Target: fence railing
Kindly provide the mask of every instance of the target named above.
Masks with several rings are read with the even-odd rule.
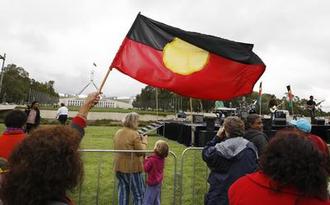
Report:
[[[180,170],[179,174],[180,178],[180,187],[179,185],[180,193],[179,204],[182,205],[183,203],[183,198],[185,195],[186,197],[185,192],[190,191],[187,189],[191,188],[191,203],[189,204],[201,204],[204,200],[204,193],[206,193],[208,188],[207,179],[209,173],[209,169],[208,168],[204,162],[200,163],[202,161],[197,161],[196,156],[196,152],[198,152],[198,157],[201,158],[201,152],[203,149],[203,147],[188,147],[183,151],[181,155],[180,166]],[[186,161],[186,155],[190,152],[194,152],[192,156],[192,177],[190,177],[191,181],[191,183],[190,181],[191,186],[184,186],[183,180],[184,178],[184,174],[189,172],[185,172],[185,167],[184,165]],[[200,191],[196,191],[196,185],[198,186],[199,190]],[[199,184],[198,179],[202,179],[200,183]],[[198,178],[196,174],[200,175],[199,176]],[[198,165],[201,165],[197,168],[197,167]]]
[[[102,171],[104,163],[112,163],[112,169],[111,167],[106,170],[113,174],[113,178],[112,183],[113,186],[112,191],[112,197],[109,197],[111,202],[105,204],[116,204],[117,197],[116,194],[116,178],[115,173],[113,170],[113,157],[108,157],[104,161],[104,156],[108,154],[112,154],[113,155],[119,153],[123,153],[130,154],[131,159],[131,163],[134,155],[140,153],[153,153],[153,150],[121,150],[99,149],[83,149],[79,151],[84,155],[85,160],[88,160],[88,153],[98,154],[97,161],[97,165],[93,167],[96,168],[96,184],[92,184],[88,182],[86,183],[91,186],[95,187],[95,193],[89,192],[89,195],[94,195],[95,199],[91,202],[87,200],[87,205],[88,203],[99,204],[103,204],[104,198],[102,201],[100,198],[101,184],[106,182],[102,180],[102,175],[103,175]],[[176,193],[178,189],[177,184],[178,186],[177,179],[177,157],[174,152],[170,151],[169,154],[174,161],[173,174],[172,172],[173,179],[173,191],[171,195],[172,197],[171,201],[173,205],[175,205],[177,201],[176,197]],[[75,196],[76,204],[81,205],[85,202],[82,198],[84,197],[83,191],[83,187],[81,184],[78,189],[78,196]],[[85,172],[89,171],[90,167],[85,167]],[[84,181],[89,180],[85,173],[85,177],[86,177]],[[165,177],[165,181],[167,178],[171,179],[172,177]],[[106,186],[109,187],[111,186]]]

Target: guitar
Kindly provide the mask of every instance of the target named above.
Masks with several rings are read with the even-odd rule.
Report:
[[[271,113],[275,113],[278,109],[278,107],[282,105],[284,102],[283,100],[280,104],[272,106],[273,107],[269,108]]]
[[[306,108],[311,111],[315,109],[317,107],[326,100],[321,100],[321,101],[317,103],[314,105],[306,105],[307,107]]]

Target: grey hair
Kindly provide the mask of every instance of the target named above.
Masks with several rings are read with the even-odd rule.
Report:
[[[228,133],[229,136],[226,137],[232,138],[237,137],[241,137],[245,134],[244,133],[245,128],[244,123],[239,117],[235,116],[230,116],[226,118],[225,118],[224,122],[223,126],[224,125],[225,132]]]
[[[130,112],[132,113],[128,113],[123,119],[122,122],[123,126],[133,129],[137,130],[138,126],[139,116],[140,115],[135,112]]]

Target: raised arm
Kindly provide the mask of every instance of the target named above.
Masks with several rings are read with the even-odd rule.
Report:
[[[77,130],[80,133],[81,139],[84,135],[84,128],[86,127],[87,117],[88,113],[92,107],[93,107],[99,102],[100,98],[100,93],[96,92],[89,94],[84,103],[80,108],[78,114],[73,118],[71,123],[71,127]]]

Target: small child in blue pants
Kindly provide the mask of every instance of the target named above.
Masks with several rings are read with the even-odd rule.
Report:
[[[163,179],[163,174],[165,159],[168,155],[169,151],[169,147],[166,141],[162,140],[158,140],[155,144],[154,148],[154,152],[151,156],[147,157],[144,161],[144,171],[148,174],[147,181],[147,186],[146,191],[144,195],[143,205],[160,205],[160,199],[161,187]]]

